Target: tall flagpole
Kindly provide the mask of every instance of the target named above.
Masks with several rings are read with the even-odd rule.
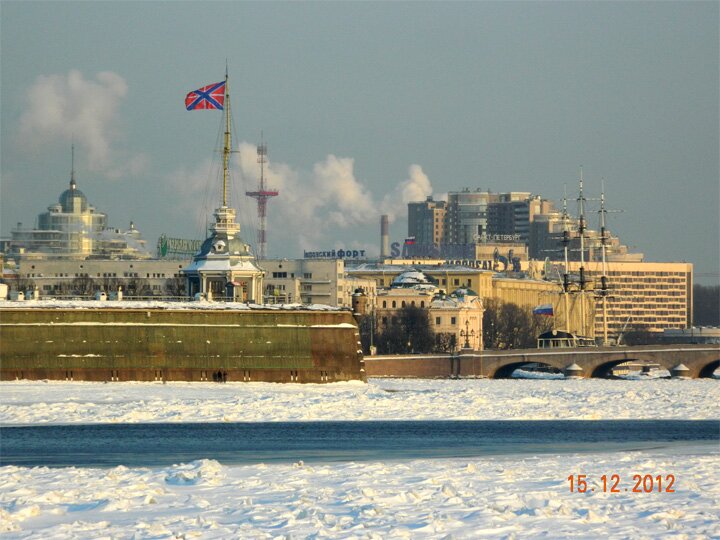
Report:
[[[231,150],[230,116],[230,105],[228,79],[228,73],[227,66],[226,64],[225,83],[225,99],[224,103],[225,121],[224,146],[223,153],[223,191],[222,206],[227,208],[227,189],[229,170],[229,157]]]

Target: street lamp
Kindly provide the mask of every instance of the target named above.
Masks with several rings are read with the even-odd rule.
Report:
[[[465,324],[466,328],[465,331],[461,330],[460,332],[460,336],[465,338],[464,348],[471,348],[469,340],[471,336],[472,337],[474,338],[475,334],[474,328],[473,330],[469,330],[469,319],[466,319],[466,323]]]

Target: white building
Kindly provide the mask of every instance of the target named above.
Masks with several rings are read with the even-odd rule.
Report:
[[[346,276],[343,259],[268,259],[261,262],[262,266],[265,271],[264,299],[265,303],[288,303],[323,304],[340,307],[352,307],[352,294],[361,287],[368,296],[368,301],[373,304],[376,293],[376,284],[374,280],[358,277]]]

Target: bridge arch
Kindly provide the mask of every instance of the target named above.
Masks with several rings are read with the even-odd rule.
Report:
[[[698,377],[703,378],[709,378],[713,377],[714,372],[720,367],[720,358],[710,362],[704,366],[700,368]]]
[[[617,358],[598,364],[600,365],[595,366],[589,374],[589,377],[594,378],[608,378],[613,368],[625,363],[638,363],[643,361],[641,359],[631,358]]]
[[[556,370],[562,373],[562,370],[557,366],[549,363],[538,361],[529,361],[526,359],[522,360],[516,361],[499,366],[491,376],[494,379],[507,379],[511,378],[514,371],[528,365],[538,365]]]

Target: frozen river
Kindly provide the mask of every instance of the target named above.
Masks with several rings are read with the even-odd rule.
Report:
[[[720,381],[713,379],[678,380],[639,378],[635,380],[577,379],[432,380],[372,379],[367,384],[359,382],[319,384],[229,383],[114,383],[14,381],[0,383],[0,425],[25,424],[188,422],[252,422],[334,420],[548,420],[563,419],[587,420],[604,419],[720,419]]]
[[[572,448],[557,440],[542,451],[528,447],[527,452],[433,457],[408,454],[404,458],[380,453],[361,459],[347,456],[337,461],[286,455],[287,463],[271,459],[246,465],[180,455],[174,464],[141,464],[125,458],[123,465],[60,467],[6,465],[0,468],[0,529],[3,538],[63,539],[134,538],[138,539],[405,538],[459,539],[470,538],[720,538],[720,485],[717,480],[720,452],[717,443],[667,443],[619,448],[597,440],[593,448]],[[605,420],[646,420],[645,436],[661,440],[665,423],[651,420],[707,420],[720,431],[719,380],[671,380],[640,378],[634,380],[371,380],[368,384],[288,385],[253,383],[126,383],[0,382],[0,422],[4,433],[27,426],[56,429],[72,439],[76,429],[126,429],[134,426],[162,439],[162,429],[212,421],[220,432],[238,422],[263,422],[276,432],[290,422],[316,423],[346,421],[406,422],[489,421],[545,420],[558,425],[563,420],[583,420],[600,428]],[[409,448],[418,448],[400,431],[394,434]],[[197,433],[194,438],[201,448],[212,440]],[[578,492],[578,475],[585,475],[586,490]],[[618,490],[610,493],[608,481],[615,475]],[[631,432],[620,433],[620,439],[632,440]],[[576,489],[571,491],[568,478],[572,476]],[[296,423],[284,435],[290,437]],[[666,491],[672,476],[672,491]]]

